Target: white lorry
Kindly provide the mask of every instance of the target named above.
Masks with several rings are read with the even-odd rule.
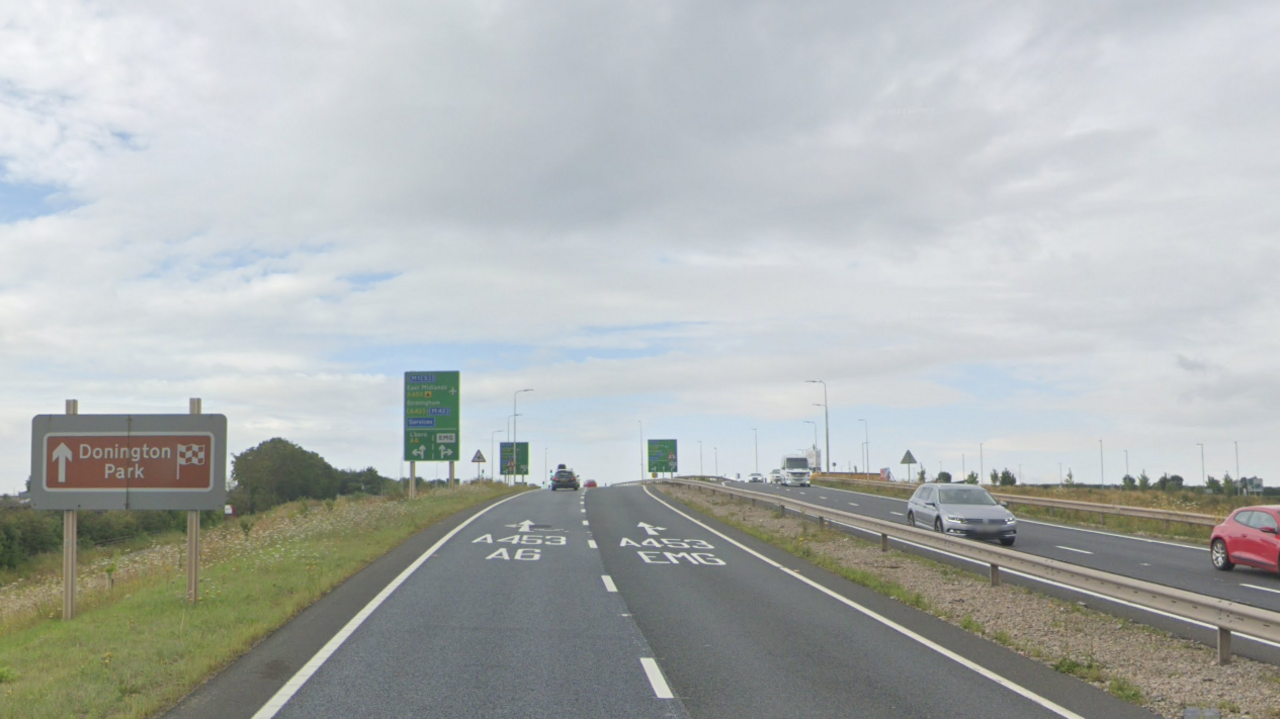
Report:
[[[781,484],[788,486],[810,486],[811,471],[808,457],[804,454],[789,454],[782,457],[781,478]]]

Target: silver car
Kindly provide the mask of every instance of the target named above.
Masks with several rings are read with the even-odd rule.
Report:
[[[924,484],[919,487],[908,502],[907,523],[912,526],[932,527],[936,531],[952,535],[983,539],[998,539],[1003,546],[1012,546],[1016,540],[1017,520],[1005,506],[998,502],[981,486],[962,484]]]

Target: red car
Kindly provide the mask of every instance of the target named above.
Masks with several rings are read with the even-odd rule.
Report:
[[[1214,527],[1211,540],[1211,560],[1214,567],[1220,570],[1232,570],[1235,564],[1239,564],[1275,572],[1280,571],[1280,505],[1265,505],[1240,508],[1236,510],[1220,524]]]
[[[583,486],[586,488],[597,488],[597,481],[588,479]]]

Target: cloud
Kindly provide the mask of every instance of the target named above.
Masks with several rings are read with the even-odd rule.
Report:
[[[1221,8],[1177,2],[1156,13],[1127,7],[920,5],[725,3],[311,3],[304,14],[280,2],[107,6],[69,0],[5,9],[0,29],[0,449],[0,491],[25,477],[23,436],[32,413],[56,411],[67,395],[112,411],[178,406],[189,395],[226,408],[240,449],[280,433],[341,463],[396,471],[399,373],[447,365],[465,371],[467,431],[481,438],[503,424],[510,391],[536,385],[529,426],[584,454],[596,475],[630,465],[630,426],[642,413],[655,426],[707,437],[723,430],[725,457],[745,457],[749,424],[790,450],[812,403],[803,379],[826,379],[837,423],[875,416],[878,448],[928,441],[940,455],[985,439],[1048,468],[1073,440],[1087,452],[1100,434],[1176,458],[1189,440],[1257,446],[1259,467],[1280,467],[1263,446],[1270,431],[1276,306],[1276,104],[1269,91],[1280,57],[1264,40],[1280,28],[1280,14],[1263,2]],[[861,441],[846,427],[832,451],[856,457]]]

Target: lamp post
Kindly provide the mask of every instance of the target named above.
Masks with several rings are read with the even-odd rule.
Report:
[[[515,422],[515,418],[519,416],[518,414],[512,414],[507,418],[508,430],[508,442],[511,446],[512,455],[511,460],[512,466],[513,468],[517,457],[512,431],[510,431],[511,425]],[[506,475],[504,472],[504,476],[514,477],[514,468],[511,475]],[[512,479],[512,484],[514,484],[514,479]]]
[[[870,472],[869,439],[869,423],[864,419],[859,419],[858,421],[864,423],[864,456],[864,472]]]
[[[1124,450],[1125,456],[1125,464],[1126,468],[1125,475],[1126,477],[1130,476],[1129,463],[1129,453],[1127,449]]]
[[[713,466],[715,475],[717,478],[720,476],[718,470],[718,447],[713,447],[713,454],[714,462]]]
[[[642,481],[645,477],[645,445],[643,427],[643,421],[638,419],[640,435],[640,463],[639,465],[640,473],[639,477]]]
[[[495,438],[497,433],[506,431],[505,429],[503,430],[493,430],[491,433],[491,449],[490,462],[500,466],[500,457],[494,453],[495,445]],[[490,478],[492,481],[494,478],[491,471]]]
[[[757,428],[753,428],[753,441],[755,460],[755,473],[758,473],[759,469],[758,464],[758,433]]]
[[[979,485],[985,479],[984,474],[985,469],[984,466],[983,443],[981,442],[979,443],[980,455],[980,462],[979,481]]]
[[[702,441],[698,439],[699,451],[699,477],[703,477],[703,462],[702,445]]]
[[[1196,443],[1200,448],[1202,468],[1202,484],[1203,486],[1206,482],[1205,461],[1204,456],[1204,447],[1203,443]]]
[[[816,442],[817,440],[816,422],[809,420],[803,420],[802,422],[811,424],[814,428],[814,440],[813,445],[816,450],[817,446]]]
[[[531,392],[535,390],[531,389],[522,389],[513,393],[513,414],[512,449],[512,459],[513,467],[516,463],[518,458],[518,452],[516,446],[518,439],[516,420],[515,418],[519,416],[518,411],[518,394],[525,392]],[[514,485],[514,471],[518,470],[518,466],[513,471],[512,482]]]
[[[829,410],[827,402],[827,386],[823,380],[806,380],[807,383],[818,383],[823,385],[824,402],[820,405],[824,408],[824,422],[825,444],[825,465],[829,473],[830,469],[830,457],[829,434]],[[816,439],[815,441],[815,449],[816,447]]]
[[[1240,469],[1239,459],[1238,440],[1233,442],[1235,449],[1235,456],[1237,471],[1236,479],[1238,483],[1242,479]]]
[[[1105,486],[1105,468],[1104,463],[1103,440],[1099,438],[1100,456],[1100,486]]]

